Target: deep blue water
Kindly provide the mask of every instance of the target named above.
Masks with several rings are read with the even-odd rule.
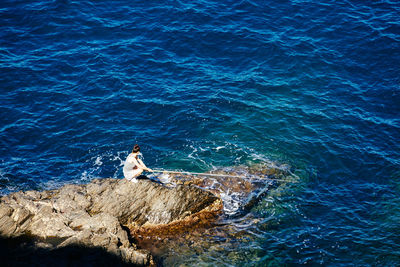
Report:
[[[66,183],[85,183],[96,177],[122,177],[122,164],[133,144],[140,143],[148,167],[191,171],[207,171],[217,167],[247,165],[262,161],[270,161],[288,165],[303,181],[301,189],[261,201],[252,212],[262,223],[242,228],[251,238],[239,244],[227,244],[224,251],[211,252],[215,242],[201,253],[181,260],[187,264],[260,266],[310,264],[400,266],[400,14],[400,4],[396,1],[300,1],[173,1],[166,3],[162,1],[5,1],[0,2],[0,194],[21,190],[54,188]],[[262,222],[276,221],[272,229]]]

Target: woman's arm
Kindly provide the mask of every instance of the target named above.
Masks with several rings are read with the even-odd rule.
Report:
[[[152,172],[154,170],[149,169],[143,162],[140,158],[136,160],[138,161],[137,162],[141,165],[141,168],[147,171],[148,171]]]

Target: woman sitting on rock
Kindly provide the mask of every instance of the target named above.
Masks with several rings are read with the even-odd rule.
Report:
[[[139,157],[140,154],[141,156],[139,145],[135,144],[131,154],[129,154],[124,164],[123,170],[124,176],[128,180],[136,183],[137,181],[137,177],[141,175],[144,170],[147,171],[152,172],[154,171],[149,168],[147,168],[145,164],[143,162]]]

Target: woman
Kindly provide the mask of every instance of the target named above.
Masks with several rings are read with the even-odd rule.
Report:
[[[137,181],[136,177],[137,177],[142,174],[143,170],[151,172],[154,171],[148,168],[147,168],[143,162],[139,157],[140,153],[140,149],[139,145],[135,144],[131,154],[129,154],[125,162],[123,169],[124,177],[129,180],[136,183]]]

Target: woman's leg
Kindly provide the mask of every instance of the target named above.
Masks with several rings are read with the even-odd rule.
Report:
[[[141,175],[141,174],[143,171],[143,169],[137,169],[133,171],[133,176],[131,180],[129,180],[135,183],[137,182],[137,179],[136,178]]]

